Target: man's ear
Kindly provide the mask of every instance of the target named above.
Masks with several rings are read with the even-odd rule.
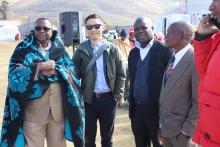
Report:
[[[103,31],[105,31],[106,27],[106,26],[107,25],[103,24],[102,23]]]
[[[183,38],[181,39],[188,40],[187,33],[184,31],[183,30],[181,37]]]

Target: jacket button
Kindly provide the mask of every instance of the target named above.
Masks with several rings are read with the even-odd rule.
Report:
[[[209,139],[211,138],[209,134],[206,132],[205,132],[204,136]]]

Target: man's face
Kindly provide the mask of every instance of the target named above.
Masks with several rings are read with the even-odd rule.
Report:
[[[153,37],[153,33],[152,26],[151,22],[150,22],[147,20],[143,19],[143,20],[141,19],[139,20],[137,20],[134,25],[134,35],[137,41],[141,43],[145,43],[150,41]]]
[[[88,19],[86,23],[86,32],[88,36],[91,40],[95,40],[102,39],[102,33],[104,29],[103,28],[103,24],[101,20],[97,18],[91,18],[93,19]]]
[[[125,36],[121,36],[121,40],[124,41],[128,38]]]
[[[211,13],[217,21],[219,24],[220,22],[220,0],[213,0],[210,6],[209,7],[209,11],[210,9]]]
[[[51,37],[53,33],[52,26],[52,24],[47,20],[39,20],[35,25],[35,35],[38,41],[41,42],[45,42],[49,40],[50,40]]]
[[[165,41],[166,47],[171,48],[175,48],[181,41],[181,37],[182,33],[179,31],[178,30],[175,26],[172,25],[168,28],[167,33],[165,37]]]

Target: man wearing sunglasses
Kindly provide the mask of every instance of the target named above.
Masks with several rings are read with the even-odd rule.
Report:
[[[1,132],[0,146],[33,147],[44,147],[44,142],[46,137],[48,147],[66,147],[66,138],[74,142],[76,147],[84,147],[84,115],[83,104],[81,104],[81,96],[78,90],[78,85],[75,83],[79,83],[75,77],[74,72],[75,68],[71,59],[65,50],[65,48],[60,38],[57,34],[58,33],[51,28],[53,26],[49,20],[45,18],[40,18],[36,20],[35,26],[35,30],[30,33],[23,41],[18,44],[10,60],[9,67],[9,74],[8,78],[9,82],[5,105],[5,110],[2,128],[3,132]]]
[[[82,43],[78,46],[73,56],[73,60],[75,61],[77,74],[78,78],[81,79],[82,90],[84,98],[85,104],[86,119],[85,140],[85,147],[96,147],[95,141],[97,129],[97,120],[99,120],[100,127],[101,141],[102,147],[112,147],[112,137],[114,128],[114,124],[117,102],[117,100],[123,98],[124,85],[126,77],[125,70],[122,57],[119,52],[117,47],[104,40],[102,36],[103,29],[104,25],[102,20],[97,14],[93,14],[88,16],[85,20],[86,28],[86,32],[89,38],[89,40]],[[96,56],[98,56],[98,59],[94,60]],[[102,50],[100,54],[98,53]],[[92,61],[94,61],[92,65]]]

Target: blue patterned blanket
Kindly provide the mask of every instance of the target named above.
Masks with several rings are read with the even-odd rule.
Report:
[[[65,124],[65,131],[66,139],[73,142],[76,147],[83,147],[84,145],[85,120],[84,104],[82,96],[80,90],[80,84],[79,80],[75,76],[74,69],[75,67],[71,59],[65,50],[64,46],[59,36],[54,31],[51,41],[52,45],[49,51],[49,58],[44,57],[40,51],[37,41],[33,33],[29,35],[20,43],[16,47],[12,56],[10,60],[9,66],[8,81],[8,85],[5,104],[4,110],[4,114],[1,133],[0,147],[25,147],[25,137],[23,133],[23,116],[25,104],[29,101],[35,99],[40,98],[49,87],[50,83],[55,82],[59,80],[64,83],[65,87],[66,98],[64,99],[65,117],[66,115]],[[38,62],[39,63],[50,59],[56,62],[55,70],[59,73],[59,76],[52,76],[48,77],[41,75],[37,81],[34,81],[34,76],[36,72]]]

